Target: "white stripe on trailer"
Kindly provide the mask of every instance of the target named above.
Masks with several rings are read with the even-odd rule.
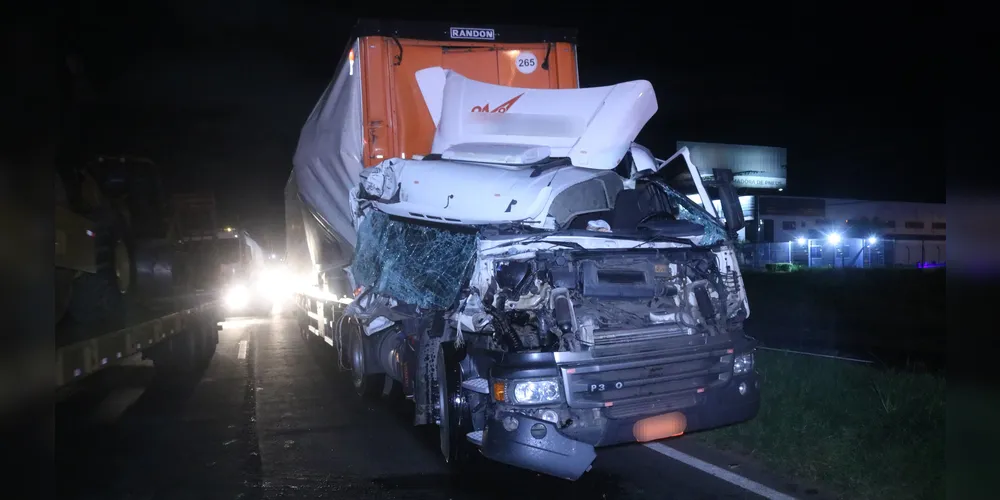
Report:
[[[241,359],[246,359],[248,346],[248,340],[241,340],[239,343],[238,355],[238,359],[243,360]]]

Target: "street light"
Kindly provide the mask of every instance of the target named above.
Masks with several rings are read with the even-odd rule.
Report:
[[[830,244],[834,245],[838,245],[841,242],[842,238],[840,234],[838,233],[831,233],[827,236],[827,240]]]
[[[868,237],[867,241],[869,245],[873,245],[877,243],[878,242],[878,238],[877,237],[873,235]]]
[[[797,238],[797,242],[801,247],[801,245],[805,245],[807,241],[806,238],[800,236],[800,237]]]

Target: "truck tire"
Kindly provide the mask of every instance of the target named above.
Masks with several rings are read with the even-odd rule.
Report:
[[[351,381],[356,393],[363,398],[371,398],[377,396],[382,388],[384,380],[380,374],[372,375],[366,374],[369,361],[363,331],[356,322],[348,322],[346,326],[348,330],[347,340],[349,344],[348,352],[351,370]]]
[[[155,371],[155,384],[158,388],[170,391],[181,390],[189,386],[197,365],[198,349],[195,336],[190,330],[174,335],[154,346],[145,356],[153,360]]]
[[[217,342],[214,341],[213,333],[216,332],[206,321],[200,319],[192,325],[190,335],[194,336],[195,349],[194,354],[195,367],[196,371],[200,372],[207,368],[211,360],[215,353]]]
[[[96,273],[81,273],[73,283],[72,297],[69,303],[68,314],[76,322],[85,324],[125,316],[125,296],[135,288],[133,279],[135,266],[130,250],[127,227],[118,215],[109,207],[103,207],[93,214],[93,219],[97,226],[95,233],[95,253]]]
[[[442,342],[439,347],[436,359],[437,366],[434,387],[435,392],[440,448],[446,462],[451,466],[461,469],[469,465],[477,453],[473,445],[467,441],[466,435],[472,431],[472,416],[462,389],[462,373],[460,362],[462,355],[453,342]]]

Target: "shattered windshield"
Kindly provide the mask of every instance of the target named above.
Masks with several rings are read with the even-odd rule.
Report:
[[[356,247],[351,269],[356,284],[364,286],[379,294],[393,297],[398,301],[428,309],[446,309],[452,306],[461,291],[461,287],[471,272],[476,246],[477,234],[473,232],[398,220],[376,210],[370,210],[359,226]]]
[[[666,192],[671,201],[677,205],[679,209],[678,218],[684,220],[698,224],[705,228],[705,232],[698,245],[710,245],[727,238],[726,230],[719,220],[711,215],[700,205],[671,187],[664,185],[660,185]]]

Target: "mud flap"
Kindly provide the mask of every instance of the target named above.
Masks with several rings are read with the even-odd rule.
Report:
[[[442,338],[430,338],[425,334],[421,337],[418,361],[417,373],[414,379],[414,400],[416,407],[414,418],[414,425],[425,425],[432,422],[433,406],[431,393],[436,370],[436,357]]]
[[[408,335],[415,331],[419,333],[419,343],[416,372],[414,379],[414,389],[413,393],[416,409],[414,417],[414,425],[418,426],[433,423],[434,405],[434,395],[433,391],[437,365],[437,354],[444,338],[441,332],[435,332],[436,327],[443,328],[443,323],[433,319],[421,318],[403,321],[404,333]]]

